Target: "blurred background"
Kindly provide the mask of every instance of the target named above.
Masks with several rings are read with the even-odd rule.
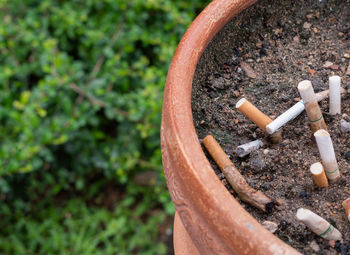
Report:
[[[0,254],[172,254],[172,228],[174,209],[168,193],[161,165],[160,128],[163,90],[168,67],[179,40],[196,15],[208,4],[210,0],[130,0],[0,0],[0,140]]]

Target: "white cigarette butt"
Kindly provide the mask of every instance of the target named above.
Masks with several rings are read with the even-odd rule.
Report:
[[[267,133],[270,134],[274,133],[287,123],[295,118],[299,115],[305,110],[305,106],[302,100],[298,102],[285,112],[279,116],[269,124],[266,127]],[[328,97],[329,95],[329,90],[325,90],[315,94],[317,102],[318,101],[319,102]],[[345,91],[342,87],[341,89],[341,93],[344,93]]]
[[[340,232],[333,226],[327,221],[318,215],[307,209],[302,208],[298,208],[296,216],[297,220],[302,222],[312,231],[325,239],[330,240],[341,240],[342,236]]]
[[[338,76],[332,76],[330,77],[329,78],[329,101],[330,113],[331,115],[340,114],[341,112],[341,78]]]
[[[266,127],[267,133],[270,134],[274,133],[275,132],[281,127],[291,120],[292,120],[298,116],[299,114],[305,110],[305,107],[303,101],[300,101],[294,105],[289,109],[285,112],[279,116],[269,124]]]
[[[260,140],[257,140],[244,144],[241,145],[236,148],[236,153],[239,157],[243,157],[247,155],[253,151],[258,149],[263,146],[263,142]]]
[[[340,178],[340,174],[334,150],[332,141],[330,135],[326,130],[321,129],[314,133],[314,134],[321,157],[323,165],[325,169],[326,174],[328,178],[331,182],[334,182]]]

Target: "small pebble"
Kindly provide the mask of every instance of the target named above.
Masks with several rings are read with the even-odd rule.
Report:
[[[236,90],[233,92],[233,93],[235,97],[239,97],[240,96],[240,92]]]
[[[328,61],[327,60],[323,66],[325,68],[330,68],[333,64],[333,62]]]
[[[309,69],[308,72],[312,75],[313,75],[317,72],[313,69]]]
[[[264,149],[263,152],[263,154],[267,155],[269,153],[269,149]]]
[[[307,19],[312,19],[313,18],[313,14],[308,14],[306,15]]]
[[[254,71],[252,67],[247,63],[243,62],[241,62],[241,67],[244,71],[246,75],[250,78],[255,79],[257,76]]]
[[[343,119],[341,119],[340,122],[340,127],[342,132],[349,132],[350,130],[350,123],[346,121]]]
[[[338,70],[339,69],[339,65],[333,65],[329,67],[330,69],[334,70]]]
[[[314,239],[310,244],[310,248],[314,251],[316,252],[320,251],[320,247],[319,246]]]
[[[278,224],[274,222],[270,221],[264,221],[263,223],[262,221],[262,226],[270,232],[273,233],[275,233],[278,228]]]
[[[304,30],[305,29],[307,29],[311,28],[312,24],[307,22],[306,21],[303,25]]]

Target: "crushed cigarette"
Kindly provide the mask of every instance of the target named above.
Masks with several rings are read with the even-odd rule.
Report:
[[[241,112],[261,129],[265,132],[266,132],[266,126],[273,121],[272,120],[272,119],[262,112],[245,98],[241,98],[236,104],[236,108]],[[277,132],[270,135],[270,138],[273,143],[277,143],[282,139],[281,132]]]
[[[336,159],[332,141],[330,137],[330,134],[325,130],[321,129],[314,133],[314,134],[321,157],[323,165],[325,169],[326,174],[330,182],[334,182],[336,181],[341,177],[337,161]]]
[[[319,162],[318,162],[311,165],[310,169],[312,176],[312,178],[314,182],[318,187],[323,188],[327,188],[328,186],[328,181],[323,167],[321,163]]]
[[[327,221],[318,215],[308,209],[300,208],[297,211],[296,217],[298,221],[303,222],[311,231],[325,239],[330,240],[341,240],[342,236],[340,232],[333,226]]]
[[[345,210],[346,216],[350,222],[350,198],[348,198],[342,202],[342,205]]]
[[[263,146],[263,142],[260,140],[256,140],[248,143],[244,144],[241,145],[236,148],[236,154],[240,157],[242,158],[251,153],[251,152],[256,150]]]
[[[209,135],[203,139],[202,143],[221,170],[225,176],[227,180],[231,185],[233,189],[241,200],[265,212],[270,213],[273,209],[275,202],[270,198],[260,191],[255,190],[249,186],[244,178],[230,160],[225,153],[213,136]]]
[[[301,96],[305,105],[306,112],[310,121],[311,129],[312,127],[313,132],[315,132],[320,129],[324,129],[327,130],[327,126],[326,125],[320,108],[318,104],[316,94],[315,96],[314,90],[310,81],[306,80],[304,80],[298,84],[298,89]]]
[[[330,77],[329,78],[329,101],[330,113],[331,115],[340,114],[341,112],[341,78],[338,76],[332,76]]]
[[[297,117],[299,115],[305,110],[305,106],[302,100],[300,101],[299,101],[289,109],[285,112],[279,116],[269,124],[266,126],[266,130],[268,134],[272,134],[279,130],[279,129],[290,121]],[[316,94],[316,98],[318,102],[319,102],[328,97],[329,95],[329,90],[325,90]],[[345,89],[341,88],[341,93],[345,93]]]

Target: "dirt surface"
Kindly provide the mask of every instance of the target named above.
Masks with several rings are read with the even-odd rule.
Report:
[[[254,124],[234,108],[240,98],[245,97],[270,117],[275,118],[289,108],[300,99],[296,84],[305,79],[311,80],[316,92],[328,89],[328,77],[335,74],[342,77],[342,86],[350,92],[350,1],[346,0],[315,0],[295,1],[287,0],[267,1],[263,0],[234,19],[213,39],[202,56],[197,68],[193,84],[192,105],[195,126],[200,140],[210,133],[214,136],[246,179],[250,185],[282,203],[272,214],[262,213],[248,205],[241,203],[261,224],[266,220],[278,223],[277,236],[304,254],[347,254],[350,247],[350,224],[341,205],[342,201],[350,196],[350,133],[343,133],[340,129],[340,119],[350,120],[350,93],[342,97],[342,115],[332,116],[328,114],[328,99],[322,101],[320,105],[333,142],[342,177],[339,181],[325,189],[314,187],[309,170],[310,165],[321,160],[305,111],[283,128],[283,140],[278,144],[272,144],[267,141],[263,132]],[[327,241],[314,234],[295,218],[296,210],[301,207],[309,209],[322,216],[338,228],[343,235],[343,242]],[[234,153],[237,146],[257,139],[264,139],[265,144],[261,149],[242,159]],[[234,196],[233,191],[216,165],[208,155],[208,158],[221,181]]]

